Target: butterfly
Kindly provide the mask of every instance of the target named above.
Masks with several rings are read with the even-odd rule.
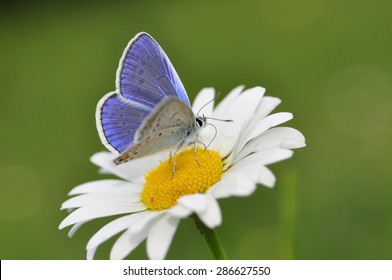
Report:
[[[116,76],[116,91],[106,94],[98,103],[96,111],[96,124],[102,144],[111,151],[120,154],[114,161],[115,164],[121,164],[134,159],[144,157],[165,150],[175,148],[174,157],[173,176],[175,168],[175,154],[182,148],[190,144],[194,144],[196,157],[196,143],[203,143],[199,141],[199,129],[206,125],[206,117],[195,115],[190,107],[190,103],[186,91],[169,59],[157,42],[147,33],[142,32],[137,34],[127,45],[120,60]]]

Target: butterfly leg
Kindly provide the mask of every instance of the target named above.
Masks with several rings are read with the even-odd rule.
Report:
[[[171,179],[173,179],[176,168],[176,153],[175,151],[174,156],[173,167],[171,177]]]
[[[196,142],[193,142],[194,148],[194,152],[196,161],[199,166],[200,166],[200,163],[198,159],[196,147]]]
[[[205,150],[204,152],[208,152],[208,153],[210,156],[211,157],[212,157],[209,151],[208,150],[208,148],[205,143],[204,143],[200,141],[195,141],[194,144],[198,143],[202,144]]]
[[[181,149],[182,145],[182,143],[179,145],[178,146],[174,152],[173,159],[174,157],[173,166],[172,172],[171,176],[171,179],[173,179],[176,168],[176,156],[177,152]],[[171,152],[170,155],[171,157]]]

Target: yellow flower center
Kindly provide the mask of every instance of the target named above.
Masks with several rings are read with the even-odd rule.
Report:
[[[142,200],[147,207],[152,210],[161,210],[170,208],[176,205],[177,199],[187,194],[204,193],[212,186],[221,179],[223,168],[222,159],[218,152],[211,150],[207,151],[199,147],[196,151],[198,159],[197,163],[193,147],[181,153],[176,155],[176,168],[173,178],[172,175],[174,159],[169,159],[165,162],[161,162],[157,167],[145,175],[146,182],[142,194]]]

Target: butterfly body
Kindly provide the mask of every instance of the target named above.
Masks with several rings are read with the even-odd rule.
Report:
[[[96,113],[97,128],[102,142],[112,152],[121,154],[113,162],[119,164],[138,158],[150,155],[168,149],[175,149],[175,153],[183,147],[189,144],[198,142],[199,129],[206,124],[204,117],[196,117],[191,108],[187,94],[172,64],[158,43],[147,33],[138,33],[129,43],[125,49],[118,68],[116,78],[116,91],[107,94],[98,103]]]
[[[177,150],[191,143],[194,143],[198,141],[198,132],[201,127],[205,125],[205,121],[200,118],[196,118],[192,111],[187,109],[185,104],[179,100],[172,97],[173,98],[164,99],[149,116],[145,119],[140,128],[135,135],[135,144],[129,147],[118,157],[113,161],[117,164],[123,163],[127,161],[152,154],[175,147],[177,147]]]

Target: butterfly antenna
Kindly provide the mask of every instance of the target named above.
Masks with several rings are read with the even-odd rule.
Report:
[[[199,114],[203,108],[204,108],[209,104],[217,99],[217,98],[220,94],[221,93],[217,92],[216,96],[205,104],[205,105],[202,106],[197,113],[196,116],[199,116]],[[233,122],[233,120],[228,119],[226,120],[222,119],[218,119],[210,117],[205,117],[203,114],[203,116],[205,119],[209,119],[218,121],[229,122]],[[216,127],[215,128],[216,130]]]
[[[233,122],[233,120],[229,119],[220,119],[209,117],[205,117],[205,119],[209,119],[218,121],[227,122]]]
[[[217,129],[215,125],[214,127],[214,125],[210,123],[206,123],[206,125],[209,125],[213,127],[215,131],[214,137],[213,138],[210,142],[206,147],[206,151],[208,148],[212,143],[216,137],[217,135]]]
[[[199,116],[200,111],[207,106],[207,105],[216,100],[219,95],[219,91],[214,98],[209,101],[204,105],[200,108],[196,116]]]

